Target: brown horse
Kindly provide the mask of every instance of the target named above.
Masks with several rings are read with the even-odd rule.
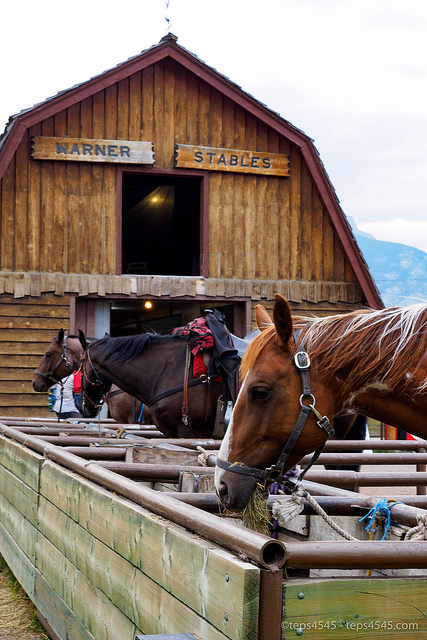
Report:
[[[35,392],[45,392],[52,386],[79,369],[80,364],[83,353],[83,349],[78,336],[74,335],[67,335],[62,328],[49,345],[43,358],[35,372],[32,384]],[[105,400],[112,418],[120,424],[152,424],[152,417],[147,407],[142,405],[140,401],[113,385]]]
[[[216,473],[216,488],[224,503],[231,507],[241,507],[246,504],[258,479],[265,482],[279,479],[305,455],[318,449],[330,436],[328,416],[361,413],[423,438],[427,437],[427,306],[421,304],[408,307],[361,311],[322,318],[292,318],[288,302],[277,295],[274,310],[274,324],[256,337],[245,353],[242,369],[244,380],[218,458]]]
[[[85,351],[82,370],[82,390],[85,412],[90,416],[96,416],[100,400],[109,390],[112,382],[149,406],[155,424],[162,433],[176,437],[210,437],[214,430],[218,399],[224,392],[223,377],[210,377],[209,373],[195,374],[190,346],[186,337],[180,334],[170,335],[146,334],[114,338],[107,336],[88,345],[82,333],[81,340]]]

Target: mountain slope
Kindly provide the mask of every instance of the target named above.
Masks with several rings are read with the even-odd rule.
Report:
[[[415,248],[403,244],[378,240],[368,234],[361,232],[352,224],[354,234],[383,300],[385,306],[406,306],[413,303],[427,300],[427,253]]]

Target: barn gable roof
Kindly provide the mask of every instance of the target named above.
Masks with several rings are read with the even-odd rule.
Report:
[[[328,211],[333,226],[343,246],[369,305],[375,308],[383,307],[381,298],[360,250],[317,150],[311,138],[249,94],[229,79],[204,63],[195,55],[177,43],[177,37],[169,33],[157,44],[111,69],[84,82],[61,92],[43,102],[21,112],[11,118],[0,141],[0,179],[1,179],[27,129],[38,123],[149,66],[168,58],[173,60],[260,120],[279,134],[287,138],[299,148]]]

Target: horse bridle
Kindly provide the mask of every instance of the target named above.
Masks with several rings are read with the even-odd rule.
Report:
[[[86,380],[90,386],[94,387],[98,387],[102,386],[101,398],[99,402],[97,403],[90,398],[86,393],[82,385],[82,404],[83,410],[85,410],[85,406],[88,401],[93,407],[99,411],[102,407],[104,403],[105,395],[104,391],[106,386],[111,386],[111,382],[107,381],[102,381],[99,376],[97,371],[94,366],[90,356],[90,347],[88,346],[82,356],[79,370],[81,370],[84,380]],[[95,376],[95,381],[93,382],[89,379],[86,373],[85,366],[87,360]]]
[[[311,389],[310,375],[309,371],[311,365],[309,356],[304,350],[301,342],[294,357],[294,363],[300,374],[302,387],[302,392],[300,396],[300,411],[292,431],[286,442],[276,463],[269,468],[263,469],[252,467],[240,462],[230,462],[217,457],[216,466],[231,472],[246,475],[267,482],[280,482],[287,479],[284,473],[285,464],[299,437],[310,413],[314,413],[317,419],[317,425],[326,433],[329,439],[334,435],[334,430],[327,416],[322,416],[315,407],[316,401]],[[314,453],[309,463],[301,473],[296,481],[296,485],[300,483],[305,474],[318,458],[326,444],[322,444]],[[298,341],[298,333],[294,332],[295,345]],[[309,405],[304,403],[304,399],[310,399]]]
[[[68,369],[68,376],[73,372],[73,364],[69,361],[67,353],[67,340],[68,336],[64,334],[63,339],[61,344],[62,352],[60,359],[58,361],[51,369],[48,373],[44,373],[38,369],[35,370],[35,375],[39,375],[51,381],[56,384],[62,384],[61,379],[55,378],[54,375],[55,372],[61,364],[64,361]]]

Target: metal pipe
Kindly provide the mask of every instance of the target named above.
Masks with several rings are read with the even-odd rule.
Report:
[[[283,594],[283,570],[274,573],[261,568],[260,573],[259,609],[258,640],[280,640],[282,636]]]
[[[318,499],[318,496],[332,496],[336,497],[343,496],[354,499],[358,497],[373,501],[371,506],[375,506],[380,498],[375,496],[371,496],[360,494],[355,494],[354,492],[309,481],[304,479],[302,485],[310,494]],[[394,521],[412,527],[418,525],[417,518],[418,515],[425,516],[425,510],[414,505],[413,506],[404,503],[400,504],[394,504],[392,511]],[[403,496],[403,500],[410,499],[410,496]],[[393,496],[396,501],[399,496]]]
[[[418,486],[417,489],[417,495],[426,495],[427,491],[426,490],[426,486]],[[427,469],[425,464],[417,464],[417,469],[416,467],[417,472],[426,472]],[[424,453],[427,451],[425,447],[419,450]]]
[[[98,460],[125,460],[126,448],[118,446],[114,447],[95,447],[97,446],[89,447],[69,446],[71,447],[58,447],[58,448],[73,454],[83,459]],[[46,443],[46,445],[55,446],[50,443]]]
[[[427,484],[427,473],[418,472],[408,473],[391,473],[369,472],[339,471],[325,471],[309,470],[306,475],[307,480],[320,483],[326,483],[336,487],[351,488],[356,491],[359,486],[414,486]]]
[[[285,545],[281,542],[244,528],[226,519],[219,521],[218,516],[204,512],[197,508],[183,503],[178,504],[176,500],[126,478],[100,466],[95,462],[87,462],[67,451],[54,445],[46,443],[35,437],[25,435],[0,423],[0,432],[9,437],[41,453],[46,457],[115,492],[135,502],[141,506],[194,532],[240,555],[246,556],[261,565],[273,571],[278,571],[285,561]]]
[[[217,495],[213,493],[192,493],[176,491],[169,492],[161,492],[165,495],[185,503],[210,512],[217,513],[223,513],[224,509]]]
[[[360,517],[364,512],[373,508],[379,501],[380,497],[361,496],[358,493],[353,496],[316,496],[315,499],[318,504],[328,515],[339,516],[349,516]],[[417,522],[417,516],[421,515],[426,516],[425,506],[427,508],[427,503],[425,500],[423,504],[398,504],[398,502],[390,502],[389,506],[391,513],[391,518],[394,523],[401,524],[411,527],[416,526]],[[317,512],[304,500],[304,506],[301,513],[305,515],[317,515]],[[271,508],[276,501],[281,502],[286,500],[286,496],[269,496],[267,503]]]
[[[87,435],[56,435],[44,434],[37,436],[42,440],[49,442],[58,446],[69,446],[88,447],[95,444],[101,446],[114,446],[118,444],[123,447],[123,442],[116,438],[96,437],[93,434],[87,433]]]
[[[149,481],[163,481],[178,482],[181,473],[186,472],[213,477],[215,472],[214,468],[210,467],[204,467],[170,464],[172,465],[156,464],[114,462],[100,461],[98,464],[104,468],[119,474],[125,477]]]
[[[398,542],[388,541],[360,541],[356,542],[338,541],[323,541],[321,542],[310,542],[286,543],[286,568],[303,569],[398,569],[415,568],[422,569],[427,568],[427,541],[402,541]]]
[[[414,465],[427,463],[427,453],[410,452],[412,453],[337,453],[321,454],[315,463],[317,465],[370,465],[391,464]],[[298,463],[303,466],[308,464],[312,456],[308,454]]]
[[[360,450],[413,450],[418,450],[427,447],[427,441],[387,440],[381,440],[371,439],[369,440],[327,440],[325,447],[325,452]]]

